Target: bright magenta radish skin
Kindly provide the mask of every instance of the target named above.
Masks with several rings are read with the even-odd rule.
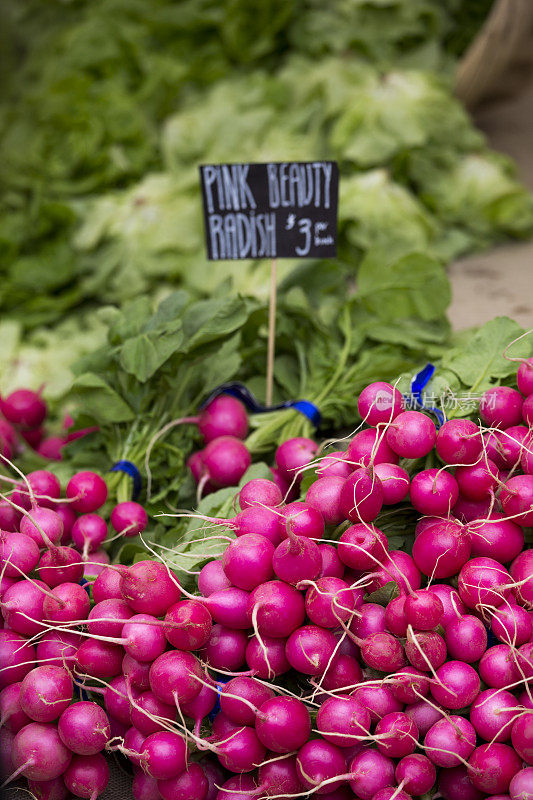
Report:
[[[472,557],[489,557],[503,564],[510,562],[521,553],[524,546],[524,533],[522,528],[512,520],[503,519],[504,515],[495,511],[490,520],[473,520],[468,524],[467,529],[470,534]]]
[[[343,578],[345,570],[344,566],[339,557],[336,548],[329,544],[323,543],[318,546],[320,552],[322,564],[318,578],[329,577]]]
[[[108,599],[123,599],[120,589],[121,578],[127,571],[127,567],[120,565],[112,565],[114,566],[104,568],[96,578],[92,586],[92,593],[95,604]]]
[[[109,767],[106,760],[102,754],[98,754],[84,756],[80,755],[74,755],[63,777],[66,786],[69,791],[78,797],[90,799],[95,798],[104,791],[109,781]]]
[[[248,430],[248,418],[246,409],[242,402],[230,395],[222,394],[212,399],[201,412],[198,418],[198,428],[206,444],[221,436],[230,436],[245,440]]]
[[[429,692],[429,677],[421,671],[411,666],[404,667],[398,672],[393,675],[394,683],[391,683],[391,690],[397,700],[402,703],[409,705],[416,703],[421,697],[426,696]]]
[[[418,473],[412,478],[410,489],[410,499],[412,504],[421,514],[439,516],[448,515],[459,497],[459,487],[456,480],[450,473],[443,469],[431,468]]]
[[[450,658],[455,659],[469,663],[473,663],[479,660],[487,648],[487,632],[482,622],[476,617],[470,615],[466,615],[452,620],[445,628],[445,640],[448,652]]]
[[[63,711],[58,722],[58,732],[64,744],[74,753],[81,755],[93,755],[103,750],[111,735],[109,720],[104,710],[97,703],[86,701],[79,701],[70,706]]]
[[[237,537],[241,537],[247,534],[260,535],[269,540],[275,546],[282,540],[284,531],[283,526],[284,520],[283,513],[283,509],[276,509],[260,506],[250,505],[231,519],[224,521],[226,525],[234,530]]]
[[[273,577],[272,561],[274,553],[274,547],[268,539],[258,534],[247,534],[236,539],[227,546],[223,554],[222,559],[224,570],[231,583],[239,588],[249,591],[264,583]]]
[[[531,798],[533,789],[533,768],[530,767],[526,767],[515,774],[509,785],[509,795],[511,800],[522,800]]]
[[[388,631],[399,637],[405,637],[407,632],[407,620],[405,614],[405,595],[400,595],[389,602],[385,610],[385,624]]]
[[[17,682],[4,687],[0,693],[0,726],[6,726],[11,733],[15,734],[33,720],[24,712],[20,704],[20,696],[21,682]]]
[[[358,397],[357,404],[358,413],[365,422],[374,427],[380,423],[386,423],[390,422],[401,413],[403,406],[403,398],[400,392],[389,383],[379,381],[370,384],[363,389]]]
[[[384,685],[373,684],[367,685],[363,684],[354,691],[353,695],[358,701],[362,705],[368,710],[373,723],[379,722],[377,721],[387,714],[403,710],[403,704],[397,700],[388,686]]]
[[[373,634],[360,642],[361,654],[362,658],[369,667],[386,672],[393,672],[401,668],[406,665],[405,653],[401,644],[395,637],[388,633],[383,632]]]
[[[459,661],[452,661],[447,662],[438,668],[436,672],[437,677],[440,682],[433,682],[431,686],[431,694],[437,703],[450,710],[456,710],[464,708],[472,703],[480,692],[480,678],[476,671],[469,665]]]
[[[152,777],[158,780],[167,780],[181,774],[187,766],[187,747],[184,740],[180,735],[166,731],[160,731],[149,736],[145,741],[140,756],[141,767]]]
[[[424,575],[437,579],[447,578],[457,573],[468,560],[471,549],[469,536],[459,524],[449,521],[424,529],[415,540],[413,548],[413,558],[417,566]]]
[[[253,678],[245,676],[238,676],[229,681],[222,689],[220,693],[220,703],[222,711],[236,724],[250,726],[255,725],[256,713],[250,706],[238,699],[242,697],[258,709],[263,703],[274,698],[274,692],[269,688]]]
[[[305,503],[315,509],[321,516],[326,525],[337,525],[344,520],[341,504],[341,497],[346,478],[338,476],[324,476],[315,481],[309,488],[306,494]]]
[[[467,614],[467,608],[463,603],[457,591],[447,584],[433,584],[428,587],[428,591],[438,596],[443,606],[444,611],[441,623],[444,628],[453,620],[460,616]]]
[[[276,638],[261,636],[261,642],[255,635],[248,640],[246,647],[245,656],[246,662],[256,677],[264,680],[274,678],[287,672],[292,668],[286,656],[285,649],[286,640],[282,638]]]
[[[321,686],[324,690],[329,691],[340,689],[347,691],[353,691],[354,687],[363,681],[363,675],[361,667],[354,657],[348,654],[337,652],[331,661],[330,665],[321,679]]]
[[[419,754],[410,754],[401,759],[396,767],[395,777],[398,784],[403,783],[405,791],[411,796],[421,796],[430,790],[434,786],[436,779],[436,770],[434,765],[425,755]]]
[[[469,760],[469,764],[471,769],[469,773],[471,781],[475,787],[488,794],[498,794],[507,792],[512,778],[521,770],[521,761],[519,757],[510,746],[499,743],[482,745],[474,750]]]
[[[416,703],[407,706],[405,710],[406,714],[411,717],[417,726],[420,736],[425,736],[429,730],[437,721],[443,717],[443,712],[439,711],[438,706],[431,705],[422,699]]]
[[[376,727],[376,734],[379,738],[377,744],[378,750],[383,754],[392,758],[401,758],[414,752],[417,745],[419,733],[416,725],[411,718],[402,712],[394,712],[383,717],[378,723]]]
[[[201,677],[201,668],[197,658],[188,652],[180,651],[169,651],[159,656],[153,663],[150,672],[150,685],[153,692],[167,704],[186,703],[194,699],[199,693],[202,683],[196,679]]]
[[[39,547],[33,538],[22,533],[16,532],[0,531],[0,562],[2,565],[2,572],[6,577],[20,578],[21,574],[26,575],[30,573],[36,566],[39,561]]]
[[[349,769],[351,776],[349,783],[351,789],[360,800],[371,800],[378,791],[394,784],[394,778],[395,766],[393,760],[376,750],[364,750],[355,757],[350,764]]]
[[[30,429],[38,428],[45,419],[47,412],[47,407],[45,401],[41,398],[40,393],[27,389],[17,389],[10,394],[5,398],[0,399],[0,408],[3,415],[8,421],[23,428]]]
[[[313,624],[326,628],[337,628],[341,622],[347,622],[352,615],[356,604],[356,595],[346,582],[338,578],[319,578],[308,590],[305,597],[305,606],[308,617]]]
[[[398,456],[389,446],[386,441],[383,431],[370,428],[361,431],[355,435],[349,443],[346,455],[347,461],[351,464],[352,470],[362,466],[367,467],[371,465],[376,465],[381,463],[396,464],[399,460]]]
[[[309,713],[304,703],[296,698],[279,696],[266,700],[257,711],[255,723],[256,734],[264,746],[273,752],[282,754],[297,750],[304,745],[311,735],[311,721]]]
[[[212,483],[218,488],[237,485],[251,464],[251,456],[245,444],[236,437],[224,435],[211,440],[205,448],[202,455],[204,467]]]
[[[519,392],[509,387],[501,386],[488,389],[482,396],[479,406],[479,411],[482,421],[489,427],[496,427],[501,429],[505,429],[518,424],[522,421],[522,413],[523,397]]]
[[[495,463],[488,458],[485,461],[472,465],[457,467],[455,471],[455,478],[462,495],[472,500],[482,500],[492,491],[496,489],[498,478],[498,469]]]
[[[69,672],[63,667],[51,665],[37,667],[27,674],[22,682],[20,692],[20,704],[23,711],[35,722],[47,723],[57,719],[72,701],[73,685]]]
[[[509,691],[494,689],[489,689],[479,693],[470,710],[470,720],[478,736],[488,742],[505,742],[510,738],[512,726],[516,716],[517,700]]]
[[[431,593],[426,590],[419,590],[406,598],[404,609],[407,623],[417,630],[432,630],[440,624],[443,616],[444,610],[442,602],[436,595]]]
[[[258,478],[260,479],[253,479],[244,484],[239,493],[238,497],[241,510],[254,505],[273,507],[280,505],[283,501],[283,497],[281,492],[277,485],[271,480]]]
[[[95,639],[91,639],[83,642],[77,650],[75,659],[78,670],[91,676],[97,678],[104,679],[116,676],[121,672],[123,652],[122,647]]]
[[[318,450],[318,446],[313,440],[303,437],[297,437],[284,441],[277,449],[275,455],[276,465],[289,482],[295,479],[300,479],[301,475],[299,471],[315,458]]]
[[[39,639],[36,650],[37,661],[49,664],[56,663],[61,666],[70,662],[74,657],[81,642],[81,638],[79,634],[62,631],[48,631]]]
[[[502,642],[518,647],[523,644],[530,641],[532,633],[532,624],[530,615],[526,610],[518,606],[512,605],[503,605],[495,611],[492,617],[491,624],[494,635]]]
[[[519,681],[522,677],[517,666],[517,658],[515,653],[509,645],[503,644],[491,647],[487,650],[480,659],[479,668],[479,674],[484,683],[493,688],[503,688]]]
[[[130,725],[130,716],[132,707],[130,702],[129,695],[134,699],[138,698],[140,694],[139,690],[133,687],[129,693],[125,677],[121,675],[112,679],[105,688],[103,696],[105,708],[109,716],[110,720],[114,719],[128,726]]]
[[[248,638],[244,630],[236,630],[216,623],[212,628],[209,639],[201,652],[202,656],[209,664],[213,668],[221,670],[233,672],[240,669],[244,663]]]
[[[63,774],[71,761],[72,753],[65,746],[61,740],[55,725],[32,722],[19,731],[13,741],[12,752],[13,766],[17,770],[24,766],[20,774],[29,779],[38,781],[53,780]]]
[[[505,602],[511,592],[505,587],[513,582],[506,569],[494,559],[483,557],[471,559],[460,571],[458,583],[458,588],[461,599],[469,608],[478,609],[485,605],[498,606]]]
[[[157,788],[163,800],[174,800],[177,798],[183,798],[183,800],[205,800],[209,786],[208,781],[201,766],[197,763],[190,763],[186,770],[176,777],[163,781],[157,781]]]
[[[533,764],[533,714],[530,712],[523,714],[516,719],[512,725],[511,736],[511,742],[513,747],[520,757],[529,765]]]
[[[148,613],[157,616],[163,615],[169,607],[178,601],[181,593],[178,582],[167,567],[160,562],[148,560],[138,562],[129,568],[121,578],[120,587],[123,597],[133,610],[139,613]]]
[[[367,709],[359,703],[356,698],[346,695],[339,695],[325,700],[318,710],[317,719],[317,729],[323,738],[338,747],[351,747],[368,734],[371,722],[370,715]]]
[[[293,587],[281,581],[270,581],[258,587],[251,593],[248,603],[248,616],[251,624],[255,613],[257,628],[260,634],[274,638],[283,638],[288,636],[303,623],[305,616],[304,600],[301,594]]]
[[[225,573],[221,560],[213,560],[202,567],[198,579],[198,588],[200,592],[204,597],[208,597],[215,592],[230,587],[231,583]]]
[[[63,623],[86,619],[89,613],[90,607],[90,601],[87,593],[84,588],[78,584],[67,582],[55,587],[53,591],[54,597],[46,595],[43,604],[43,610],[44,618],[50,622]]]
[[[436,440],[436,431],[434,423],[425,415],[416,411],[404,411],[397,416],[387,429],[386,440],[390,448],[398,455],[405,458],[420,458],[428,454],[432,449]]]
[[[80,554],[71,547],[59,546],[49,550],[45,550],[41,557],[38,567],[38,573],[40,578],[52,589],[62,583],[75,583],[80,581],[83,576],[83,565]]]
[[[339,557],[346,566],[359,570],[372,570],[378,567],[383,562],[388,550],[388,542],[384,533],[373,525],[360,523],[351,526],[344,531],[339,539],[338,552]]]
[[[242,727],[233,733],[231,737],[224,740],[218,744],[217,749],[219,760],[223,767],[233,772],[250,772],[264,761],[266,753],[266,748],[262,745],[257,736],[254,729],[250,727]]]
[[[258,779],[261,790],[267,797],[284,794],[289,795],[299,792],[302,788],[301,784],[298,778],[295,756],[265,763],[259,768]]]
[[[374,467],[375,473],[381,482],[383,493],[383,505],[393,505],[400,502],[406,498],[409,492],[410,484],[410,480],[409,475],[405,469],[393,463],[377,463]]]
[[[447,768],[455,767],[462,763],[462,759],[467,760],[476,746],[476,732],[472,724],[465,718],[457,716],[451,716],[439,720],[432,726],[426,735],[424,745],[426,755],[435,765]]]
[[[370,522],[374,520],[381,509],[383,502],[383,491],[379,479],[374,472],[366,468],[361,468],[354,471],[344,483],[340,493],[340,509],[346,519],[356,522]]]
[[[89,613],[87,626],[89,633],[101,636],[117,638],[121,636],[124,623],[132,617],[133,613],[125,601],[114,599],[109,599],[96,604]]]
[[[213,593],[204,602],[215,622],[230,628],[246,630],[250,627],[247,612],[250,593],[236,587],[231,587]]]
[[[165,617],[165,622],[169,623],[163,630],[168,642],[178,649],[190,651],[200,649],[208,641],[213,622],[211,615],[205,605],[196,601],[187,599],[179,602],[169,608]],[[144,661],[153,659],[140,659]]]
[[[359,616],[354,616],[349,626],[352,633],[359,638],[363,639],[374,633],[384,632],[386,628],[385,623],[386,610],[380,605],[373,603],[365,603],[358,608]]]
[[[115,531],[129,537],[136,536],[144,531],[148,523],[148,517],[146,511],[140,504],[133,501],[125,501],[116,505],[111,512],[110,521]]]
[[[24,636],[32,636],[43,631],[42,621],[44,614],[43,610],[45,595],[41,589],[48,589],[42,581],[32,581],[22,580],[16,582],[4,593],[2,601],[2,612],[6,625],[14,631]]]
[[[316,471],[319,477],[329,477],[334,476],[346,479],[352,471],[352,466],[347,462],[346,457],[347,455],[345,451],[330,451],[328,454],[322,457]]]
[[[282,537],[284,538],[290,533],[299,536],[305,536],[312,539],[318,539],[323,538],[325,527],[324,520],[320,512],[310,504],[298,501],[294,501],[286,505],[282,510],[283,515],[281,519],[282,527]]]
[[[66,495],[68,499],[74,501],[70,504],[74,510],[82,514],[91,513],[98,510],[106,502],[107,496],[107,486],[104,480],[94,472],[84,471],[75,474],[68,483],[66,489]]]
[[[305,788],[312,789],[319,786],[325,781],[346,774],[346,765],[344,756],[341,749],[321,739],[316,739],[307,742],[299,750],[296,761],[298,778]],[[341,787],[343,780],[330,782],[327,787],[319,788],[317,792],[319,796]]]
[[[162,702],[152,691],[145,691],[136,698],[130,713],[131,724],[145,737],[164,729],[165,727],[165,722],[160,723],[153,717],[161,717],[169,726],[176,718],[176,707]]]
[[[533,393],[533,358],[529,358],[523,360],[518,369],[517,374],[517,382],[518,390],[526,397]]]
[[[482,441],[480,429],[474,422],[466,419],[454,419],[444,423],[439,430],[436,439],[436,449],[439,456],[445,463],[453,465],[458,464],[475,464],[482,452]]]
[[[99,549],[106,539],[108,533],[107,524],[102,517],[94,513],[89,513],[80,516],[73,525],[72,532],[72,539],[75,546],[84,554],[93,552]]]
[[[514,517],[514,521],[524,526],[533,526],[533,475],[518,475],[509,479],[501,491],[500,498],[503,510],[506,515]]]
[[[408,593],[411,590],[415,591],[421,587],[421,574],[412,557],[408,553],[392,550],[383,559],[381,567],[374,572],[370,573],[372,577],[372,582],[368,583],[365,588],[370,593],[392,581],[396,582],[400,591]]]
[[[445,643],[441,636],[434,631],[419,631],[415,632],[409,629],[405,646],[405,652],[410,663],[416,668],[424,672],[431,671],[431,668],[436,669],[443,664],[446,658],[447,652]]]
[[[63,532],[63,523],[61,518],[56,512],[51,509],[37,506],[32,506],[28,514],[23,517],[20,524],[20,532],[28,536],[34,540],[39,547],[48,546],[51,541],[54,544],[58,544],[62,538]],[[44,532],[45,536],[41,533],[41,529]]]
[[[148,614],[138,614],[127,620],[123,626],[121,634],[122,643],[127,654],[140,661],[152,662],[165,651],[167,643],[164,630],[156,618]]]
[[[533,549],[525,550],[516,557],[510,567],[510,573],[513,579],[519,586],[514,587],[514,592],[519,602],[529,609],[533,609]]]
[[[307,625],[299,628],[291,634],[287,641],[285,650],[288,661],[295,670],[307,675],[319,675],[324,672],[335,650],[337,641],[331,632],[315,625]]]

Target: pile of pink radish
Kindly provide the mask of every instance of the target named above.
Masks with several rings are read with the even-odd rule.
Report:
[[[371,383],[358,397],[358,411],[365,424],[344,450],[325,451],[309,439],[292,439],[279,446],[271,480],[252,479],[236,493],[237,515],[229,520],[205,520],[230,541],[220,559],[208,561],[198,574],[198,594],[189,594],[163,560],[156,558],[127,567],[115,564],[88,566],[108,535],[105,519],[96,514],[106,500],[105,481],[92,473],[78,473],[67,486],[65,498],[49,472],[34,473],[5,494],[0,511],[0,608],[4,622],[0,635],[0,758],[4,785],[24,777],[32,794],[41,799],[96,798],[107,786],[111,753],[132,763],[134,800],[239,800],[319,797],[328,800],[405,800],[419,796],[459,800],[533,800],[533,551],[524,544],[533,522],[533,359],[519,365],[516,389],[498,386],[484,393],[477,420],[450,420],[437,430],[431,416],[403,408],[402,395],[388,383]],[[220,423],[198,461],[198,480],[214,488],[239,482],[250,462],[230,412],[227,427]],[[410,503],[419,516],[412,553],[391,549],[379,525],[401,505]],[[136,535],[149,526],[144,509],[134,502],[113,508],[110,521],[117,535]],[[311,470],[317,479],[300,495],[301,478]],[[439,466],[422,470],[420,460],[432,454]],[[398,590],[368,597],[392,582]],[[101,518],[107,533],[92,537]],[[84,570],[98,576],[80,586]]]
[[[0,397],[0,454],[6,458],[11,459],[29,446],[45,459],[52,460],[62,460],[62,448],[70,442],[96,430],[94,427],[72,432],[73,420],[68,414],[63,421],[62,435],[54,435],[45,429],[45,423],[48,412],[48,407],[41,395],[42,389],[37,391],[21,388],[12,392],[6,397]]]

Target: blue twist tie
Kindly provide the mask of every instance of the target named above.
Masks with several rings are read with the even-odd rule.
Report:
[[[135,464],[127,460],[120,460],[111,467],[110,471],[120,471],[129,475],[133,480],[132,500],[136,500],[140,494],[142,487],[142,478],[140,473]]]
[[[436,417],[438,421],[438,428],[445,423],[446,419],[444,413],[435,406],[428,406],[424,404],[423,397],[423,391],[435,373],[436,369],[433,364],[429,363],[411,379],[411,397],[415,400],[417,407],[432,412]]]
[[[220,694],[221,690],[225,684],[229,682],[232,678],[228,676],[218,674],[216,681],[217,699],[212,709],[208,715],[210,722],[213,722],[218,713],[221,711],[220,700]]]
[[[262,405],[245,385],[239,382],[229,382],[222,384],[212,391],[200,407],[202,409],[215,398],[223,393],[237,398],[253,413],[263,413],[285,409],[293,409],[298,411],[308,418],[314,427],[318,428],[321,422],[321,415],[320,411],[316,405],[310,401],[306,400],[291,400],[269,406]]]

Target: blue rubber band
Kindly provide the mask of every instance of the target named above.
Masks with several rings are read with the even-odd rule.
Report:
[[[423,395],[423,391],[435,373],[436,369],[433,364],[429,363],[411,379],[411,398],[414,398],[417,406],[421,409],[426,410],[432,413],[436,416],[438,423],[437,427],[443,425],[446,420],[445,416],[441,409],[434,406],[428,406],[424,404]]]
[[[291,400],[269,406],[262,405],[245,385],[239,382],[229,382],[220,385],[212,391],[200,407],[202,409],[215,398],[223,393],[237,398],[253,413],[265,413],[278,410],[287,409],[293,409],[298,411],[308,418],[315,427],[319,427],[321,420],[321,415],[320,411],[316,405],[310,401],[306,400]]]
[[[220,702],[220,697],[221,691],[224,685],[229,682],[232,678],[228,676],[218,674],[216,680],[217,699],[211,711],[209,712],[208,717],[212,723],[219,712],[220,713],[221,709]]]
[[[136,500],[140,494],[142,487],[142,478],[140,473],[136,466],[132,462],[125,460],[120,460],[111,467],[110,471],[120,471],[129,475],[133,479],[132,499]]]

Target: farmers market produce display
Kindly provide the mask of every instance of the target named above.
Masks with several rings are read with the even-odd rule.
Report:
[[[363,423],[355,435],[325,447],[306,437],[289,438],[276,448],[274,467],[260,478],[243,439],[249,426],[245,410],[235,398],[220,395],[189,423],[198,426],[206,445],[193,469],[208,499],[227,492],[229,519],[204,513],[176,512],[194,526],[203,553],[166,547],[152,538],[152,521],[138,501],[109,502],[107,481],[91,469],[75,473],[64,487],[49,469],[22,474],[7,457],[1,506],[0,705],[3,781],[24,777],[31,792],[38,798],[96,798],[106,787],[110,771],[105,755],[114,752],[131,765],[135,800],[235,800],[321,796],[330,800],[385,800],[440,796],[448,800],[502,796],[527,800],[533,793],[533,551],[527,547],[533,521],[533,358],[512,357],[515,385],[495,385],[485,391],[474,413],[435,425],[435,414],[409,408],[409,398],[388,382],[371,382],[358,394],[357,411]],[[46,410],[37,395],[6,397],[3,410],[18,429],[41,425]],[[106,549],[116,537],[141,540],[147,554],[131,565],[112,563]],[[409,543],[400,548],[389,523],[397,519]],[[481,383],[506,360],[500,355],[477,378]],[[217,557],[209,556],[210,542],[219,548]]]

